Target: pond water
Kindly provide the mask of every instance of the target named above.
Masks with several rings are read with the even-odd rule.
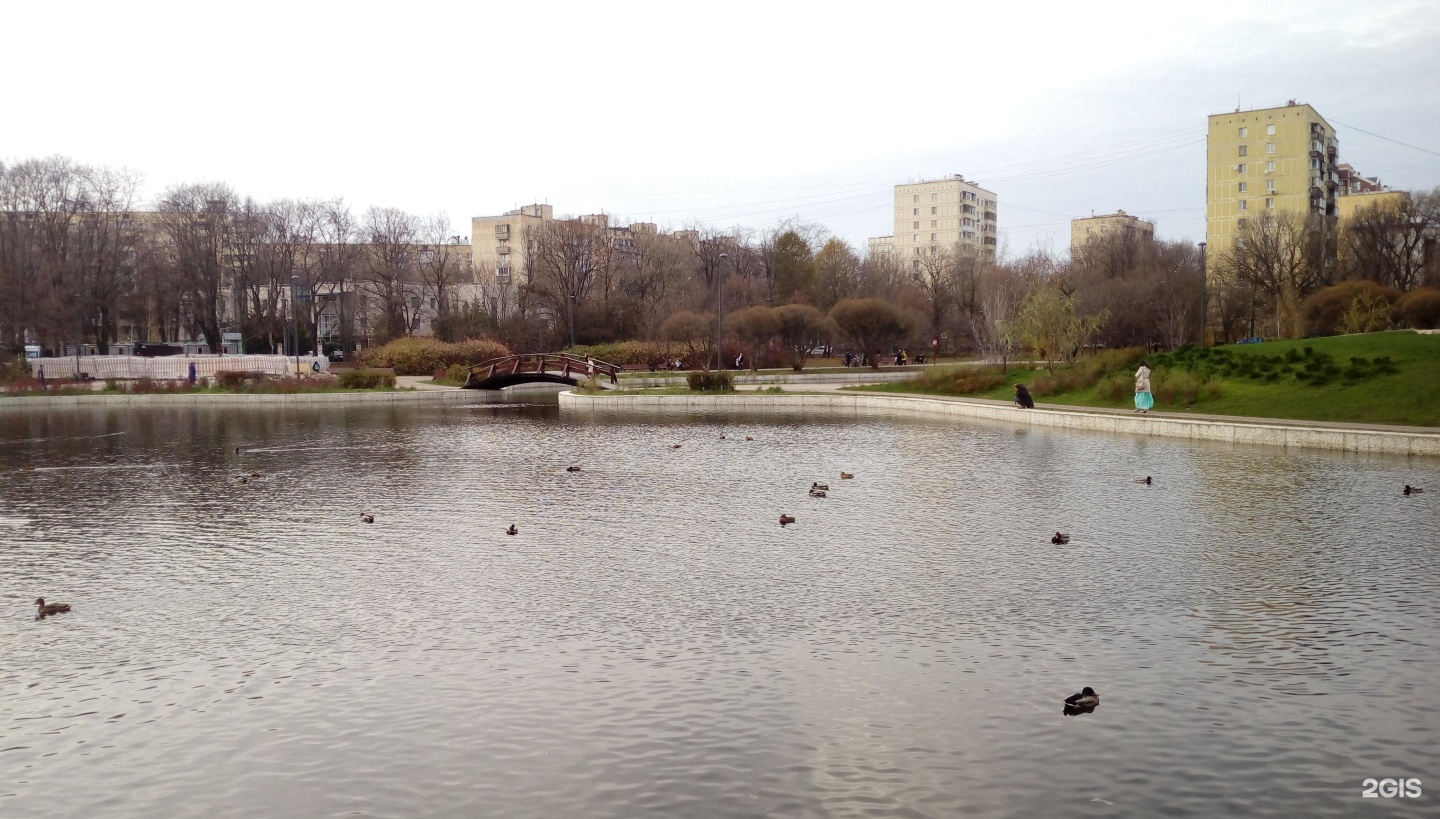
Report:
[[[589,418],[539,403],[476,405],[13,411],[0,415],[0,816],[283,816],[1002,816],[1435,815],[1440,787],[1440,463],[914,420],[802,418],[782,415]],[[1362,799],[1365,778],[1420,778],[1421,798]],[[1064,717],[1061,701],[1088,685],[1102,696],[1094,713]],[[72,603],[73,612],[34,620],[34,597]],[[807,497],[812,480],[830,484],[828,498]],[[1406,482],[1434,489],[1404,498]]]

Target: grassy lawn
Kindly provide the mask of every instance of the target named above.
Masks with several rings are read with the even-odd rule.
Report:
[[[1440,335],[1421,335],[1410,331],[1223,346],[1207,351],[1191,351],[1149,356],[1157,411],[1185,411],[1214,414],[1327,421],[1425,426],[1440,426]],[[1016,382],[1030,386],[1037,403],[1133,409],[1133,362],[1144,355],[1139,351],[1111,351],[1092,359],[1083,358],[1074,365],[1058,366],[1054,374],[1043,369],[1017,369],[1002,375],[986,367],[986,378],[966,377],[952,370],[950,376],[928,375],[925,379],[854,388],[873,391],[960,395],[1009,400]]]

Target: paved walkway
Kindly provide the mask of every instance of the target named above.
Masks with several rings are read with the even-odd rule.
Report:
[[[1301,426],[1331,429],[1434,434],[1440,434],[1440,427],[1315,421],[1311,420],[1160,411],[1153,409],[1147,414],[1151,417],[1187,419],[1243,424]],[[997,406],[1014,406],[1010,401],[980,398],[886,391],[878,394],[926,398],[945,401]],[[1067,405],[1054,405],[1036,401],[1039,409],[1097,415],[1134,416],[1133,410]],[[854,386],[850,384],[815,384],[797,388],[801,385],[783,385],[787,392],[831,392]],[[737,385],[736,390],[758,390],[766,385]]]
[[[440,391],[457,390],[461,388],[430,383],[432,376],[396,376],[396,388],[407,389]]]

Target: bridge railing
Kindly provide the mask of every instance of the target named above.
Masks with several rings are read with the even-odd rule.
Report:
[[[483,361],[467,368],[466,388],[496,376],[515,375],[529,373],[559,375],[566,378],[571,378],[607,375],[612,385],[618,384],[618,375],[624,368],[600,360],[560,353],[532,353],[506,356]]]

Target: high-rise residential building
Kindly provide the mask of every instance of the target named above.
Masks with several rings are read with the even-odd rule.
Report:
[[[872,237],[867,240],[867,254],[873,257],[888,256],[894,253],[893,236],[882,236],[880,237]]]
[[[526,230],[540,227],[554,219],[553,208],[550,204],[530,204],[497,216],[478,216],[472,218],[472,256],[478,282],[504,289],[522,282],[524,245],[523,237]]]
[[[907,261],[918,268],[923,257],[955,251],[972,253],[983,259],[994,260],[998,243],[996,194],[964,179],[960,174],[943,178],[896,185],[894,189],[894,231],[891,237],[878,237],[869,241],[872,250],[885,248],[885,239],[889,238],[889,250],[903,265]]]
[[[1338,177],[1338,142],[1333,127],[1311,106],[1290,101],[1285,106],[1210,115],[1207,143],[1207,254],[1211,264],[1232,246],[1248,221],[1268,214],[1288,213],[1332,219],[1337,215]]]
[[[1116,213],[1071,220],[1071,250],[1072,254],[1080,247],[1091,242],[1110,236],[1119,235],[1132,236],[1140,241],[1149,242],[1154,240],[1154,223],[1140,219],[1119,209]]]

